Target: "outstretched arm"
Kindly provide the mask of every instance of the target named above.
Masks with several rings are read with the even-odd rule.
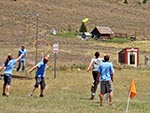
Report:
[[[1,66],[0,69],[1,72],[4,68],[4,66]]]
[[[48,53],[47,55],[48,59],[50,56]]]
[[[22,54],[15,60],[18,61],[19,61],[24,54]]]
[[[30,73],[37,68],[37,65],[36,65],[32,67],[28,72]]]

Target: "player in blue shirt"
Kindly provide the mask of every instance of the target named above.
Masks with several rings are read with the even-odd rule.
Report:
[[[24,45],[21,46],[21,49],[19,49],[19,51],[18,51],[18,56],[20,56],[21,54],[25,54],[21,57],[21,59],[19,60],[19,62],[18,62],[18,66],[16,71],[19,71],[20,70],[20,67],[23,72],[25,70],[26,57],[27,57],[27,50],[26,50]],[[22,68],[21,67],[22,67]]]
[[[22,53],[17,59],[13,59],[13,58],[12,54],[9,54],[3,66],[0,67],[0,72],[3,68],[4,70],[4,78],[3,91],[2,95],[5,96],[9,96],[10,89],[12,77],[12,72],[17,61],[21,60],[20,59],[23,55]]]
[[[29,95],[32,96],[34,92],[38,87],[40,84],[40,97],[43,97],[43,92],[45,88],[46,84],[45,83],[45,78],[44,80],[45,76],[45,74],[47,63],[49,58],[49,54],[48,56],[44,57],[44,59],[43,59],[36,65],[32,67],[29,71],[30,74],[33,70],[37,69],[36,70],[36,73],[35,78],[36,82],[33,89],[31,94]]]
[[[100,98],[100,106],[103,106],[104,96],[106,93],[109,93],[109,105],[112,105],[113,89],[113,81],[114,81],[113,77],[114,71],[113,65],[110,61],[109,63],[109,57],[110,56],[106,55],[104,57],[104,62],[101,63],[98,68],[98,72],[99,72],[98,76],[99,80],[98,79],[97,82],[98,84],[98,81],[100,81],[100,96],[99,94]]]

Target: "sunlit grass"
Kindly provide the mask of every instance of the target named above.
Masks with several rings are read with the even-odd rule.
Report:
[[[77,33],[73,32],[61,32],[57,34],[57,36],[66,37],[68,37],[73,38],[77,36]]]
[[[76,71],[78,70],[70,71],[58,71],[55,80],[53,75],[53,71],[47,71],[46,78],[47,87],[46,88],[44,94],[46,95],[42,98],[39,97],[39,89],[37,89],[34,96],[32,97],[28,97],[28,95],[31,91],[35,82],[34,79],[28,80],[13,79],[10,97],[4,97],[0,96],[0,112],[7,113],[43,113],[84,113],[82,112],[89,113],[124,113],[126,108],[129,87],[131,79],[132,77],[135,81],[137,91],[137,95],[131,100],[130,99],[129,112],[135,113],[148,113],[150,110],[149,105],[150,107],[149,98],[149,87],[150,83],[148,81],[150,78],[148,75],[149,72],[147,70],[139,69],[140,70],[132,69],[124,69],[120,70],[115,70],[114,93],[114,102],[115,106],[114,108],[110,107],[105,103],[104,107],[102,108],[99,107],[99,96],[98,98],[99,91],[99,87],[96,94],[96,97],[94,101],[89,100],[90,94],[90,88],[92,84],[92,78],[91,73],[86,72],[86,70]],[[27,76],[35,77],[34,76],[34,72],[33,74]],[[2,89],[2,85],[3,81],[0,82],[1,86],[1,89]],[[0,92],[2,94],[2,90]]]

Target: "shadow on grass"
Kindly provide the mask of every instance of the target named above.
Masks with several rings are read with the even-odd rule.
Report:
[[[12,78],[19,79],[34,79],[32,78],[27,76],[19,75],[12,75]],[[5,75],[1,74],[0,75],[0,79],[3,79],[3,76]]]

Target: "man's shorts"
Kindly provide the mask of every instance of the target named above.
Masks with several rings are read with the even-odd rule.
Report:
[[[110,93],[113,89],[113,85],[112,80],[108,80],[110,81],[101,81],[101,86],[100,87],[101,89],[100,90],[101,94]]]
[[[39,77],[35,77],[36,82],[34,86],[36,88],[38,88],[39,84],[42,90],[43,89],[44,89],[46,85],[45,82],[44,78],[42,77],[43,78]]]
[[[4,74],[4,85],[11,85],[12,75],[10,74]]]

